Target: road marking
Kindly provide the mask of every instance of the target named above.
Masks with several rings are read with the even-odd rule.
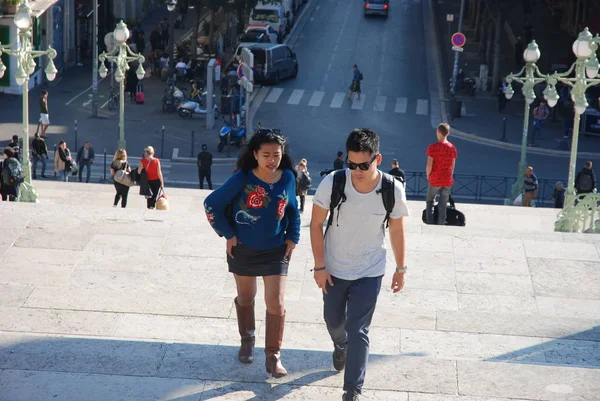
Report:
[[[298,105],[300,102],[304,93],[304,90],[296,89],[294,89],[290,97],[289,98],[287,103],[293,105]]]
[[[331,108],[341,108],[343,103],[346,96],[346,94],[342,92],[336,92],[336,93],[333,98],[330,105]]]
[[[373,110],[374,111],[379,111],[383,112],[385,109],[386,102],[387,98],[386,96],[377,96]]]
[[[310,106],[318,107],[321,103],[324,96],[325,92],[321,91],[314,91],[314,92],[308,104]]]
[[[110,99],[108,100],[104,103],[102,104],[100,108],[101,108],[101,109],[106,107],[110,100]]]
[[[93,99],[90,99],[90,100],[83,102],[83,107],[85,107],[92,103]]]
[[[172,155],[172,159],[177,159],[179,156],[179,148],[173,148]]]
[[[406,113],[407,109],[407,98],[402,97],[398,97],[396,101],[395,109],[394,112],[397,113]]]
[[[283,92],[283,88],[271,88],[269,94],[265,100],[266,103],[276,103]]]
[[[428,100],[420,99],[418,99],[417,102],[417,109],[416,114],[421,115],[427,115],[428,113]]]
[[[361,95],[361,99],[359,100],[353,100],[351,109],[359,110],[363,108],[366,99],[366,95],[362,94]]]

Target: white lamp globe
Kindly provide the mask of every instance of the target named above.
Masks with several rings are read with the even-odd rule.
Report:
[[[120,44],[124,43],[129,39],[130,35],[130,33],[125,23],[121,20],[117,25],[113,33],[115,40]]]
[[[585,68],[586,68],[586,74],[589,79],[592,79],[596,77],[600,68],[600,65],[597,58],[595,54],[593,54],[591,58],[587,60]]]
[[[143,68],[141,63],[140,62],[139,66],[136,71],[136,75],[138,79],[139,80],[143,80],[145,75],[145,72]]]
[[[588,106],[588,104],[587,99],[583,96],[579,96],[575,102],[574,109],[575,107],[575,112],[579,114],[584,114]]]
[[[22,31],[25,31],[30,29],[32,25],[32,21],[31,17],[30,10],[26,3],[22,3],[14,17],[14,22],[18,29]]]
[[[169,12],[175,11],[174,10],[177,3],[177,1],[175,0],[169,0],[167,3],[167,8]]]
[[[120,68],[117,68],[115,73],[114,75],[115,79],[117,82],[121,82],[124,77],[123,73],[121,72]]]
[[[50,60],[50,62],[46,68],[45,70],[46,76],[49,81],[53,81],[55,78],[58,72],[52,60]]]
[[[1,61],[0,59],[0,80],[3,77],[6,70],[6,67]]]
[[[523,57],[526,63],[536,63],[539,59],[541,57],[541,53],[537,44],[534,39],[527,47],[523,54]]]
[[[105,62],[102,62],[99,68],[98,73],[99,71],[99,75],[103,80],[107,75],[107,73],[108,71],[104,63]]]
[[[591,46],[591,41],[594,37],[592,35],[586,27],[579,35],[577,40],[573,44],[572,48],[573,52],[577,58],[581,58],[585,59],[591,56],[593,52]]]

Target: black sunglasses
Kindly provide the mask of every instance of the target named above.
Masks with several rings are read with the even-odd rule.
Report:
[[[262,137],[274,136],[278,138],[283,139],[284,137],[283,131],[279,129],[260,128],[255,133]]]
[[[372,163],[375,161],[378,155],[377,154],[373,156],[373,158],[368,162],[360,163],[356,163],[350,162],[346,157],[346,163],[347,167],[351,170],[355,170],[358,168],[363,171],[367,171]]]

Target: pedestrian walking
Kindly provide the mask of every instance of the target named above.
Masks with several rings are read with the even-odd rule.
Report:
[[[208,221],[217,233],[226,238],[227,259],[229,270],[235,277],[237,293],[234,303],[236,308],[241,344],[237,358],[245,364],[254,361],[256,277],[262,277],[264,281],[266,310],[265,331],[265,367],[267,372],[277,379],[288,374],[281,360],[281,350],[285,321],[284,292],[289,263],[300,236],[300,218],[296,197],[296,175],[292,161],[287,151],[287,142],[279,130],[259,129],[252,137],[248,145],[243,149],[236,166],[236,173],[206,198],[204,205]]]
[[[523,196],[522,205],[524,207],[531,207],[532,205],[531,203],[537,198],[538,180],[536,176],[533,172],[533,167],[528,166],[526,170],[523,184],[521,192]]]
[[[160,24],[160,32],[162,45],[167,49],[169,41],[170,37],[169,30],[170,25],[166,16]]]
[[[40,134],[36,132],[33,139],[31,144],[32,152],[32,173],[33,179],[37,179],[37,166],[38,162],[42,162],[41,177],[45,179],[46,178],[45,173],[47,162],[48,156],[48,152],[46,143],[44,139],[40,137]]]
[[[392,169],[387,173],[389,174],[396,177],[397,177],[404,185],[406,181],[405,177],[405,173],[404,170],[400,169],[398,160],[397,159],[393,159],[391,163],[391,165]]]
[[[445,225],[447,204],[454,181],[453,176],[457,154],[456,148],[448,139],[450,128],[448,124],[442,123],[436,129],[437,142],[429,146],[426,153],[427,157],[426,173],[428,182],[428,187],[426,199],[426,212],[427,224],[435,224],[434,219],[434,208],[433,204],[436,197],[439,193],[438,208],[438,225]]]
[[[507,86],[505,79],[502,79],[499,84],[497,90],[498,105],[498,109],[500,113],[503,113],[506,107],[508,100],[505,95],[505,91]]]
[[[125,91],[129,93],[130,98],[131,102],[135,102],[135,95],[137,91],[139,80],[136,73],[137,68],[136,63],[130,67],[126,74]]]
[[[95,157],[95,153],[89,141],[86,141],[82,147],[78,150],[76,161],[79,166],[78,177],[80,182],[82,182],[82,173],[85,166],[86,169],[86,178],[85,182],[89,183],[90,178],[91,174],[91,165],[93,164]]]
[[[119,170],[123,170],[128,173],[131,173],[131,168],[127,160],[127,154],[125,149],[120,148],[115,152],[113,160],[110,167],[110,174],[114,177]],[[127,204],[128,195],[130,187],[118,182],[113,179],[116,192],[113,203],[113,207],[117,207],[120,200],[122,208],[126,208]]]
[[[562,209],[564,206],[565,189],[562,182],[558,181],[560,182],[557,182],[552,197],[554,201],[554,208],[557,208]]]
[[[0,170],[1,174],[1,185],[0,189],[1,199],[4,201],[15,201],[18,199],[20,191],[20,185],[24,180],[21,163],[18,160],[14,151],[11,147],[6,147],[3,152],[5,157],[2,163],[2,166]]]
[[[139,175],[144,170],[145,170],[148,182],[148,185],[151,193],[149,197],[147,197],[147,209],[155,209],[157,199],[160,193],[164,194],[164,180],[162,172],[160,160],[155,157],[155,149],[151,146],[147,146],[144,150],[144,156],[141,160],[137,171]]]
[[[310,189],[312,184],[312,180],[309,172],[307,168],[307,163],[306,159],[302,159],[298,165],[296,169],[298,173],[297,180],[297,189],[296,194],[300,200],[300,205],[299,209],[300,213],[304,213],[305,199],[307,194]]]
[[[199,182],[200,189],[203,189],[203,184],[205,178],[209,189],[209,191],[213,189],[212,185],[211,174],[211,167],[213,163],[213,155],[209,152],[206,144],[202,144],[201,149],[202,151],[198,154],[197,159],[198,170]]]
[[[344,168],[343,152],[342,151],[338,151],[337,154],[337,156],[333,163],[333,169],[335,170],[339,170]]]
[[[136,46],[137,50],[137,52],[143,55],[144,53],[145,48],[146,44],[145,38],[143,32],[138,32],[133,36],[134,38],[134,42]]]
[[[359,101],[360,101],[361,91],[361,81],[363,80],[363,76],[358,67],[355,63],[353,66],[353,76],[351,84],[349,89],[350,91],[348,98],[348,99],[352,100],[354,92],[358,94],[357,99]]]
[[[41,133],[41,137],[45,139],[47,135],[46,134],[47,129],[50,123],[49,118],[48,95],[48,91],[44,90],[41,91],[40,100],[39,105],[40,103],[40,113]]]
[[[543,100],[533,111],[534,122],[533,122],[535,130],[535,134],[537,138],[541,138],[542,122],[548,118],[549,112],[548,108]]]
[[[409,215],[403,184],[378,169],[382,159],[379,149],[379,135],[368,129],[354,129],[346,140],[347,169],[338,171],[325,177],[319,186],[313,200],[312,218],[310,224],[311,242],[314,259],[314,281],[323,292],[324,310],[324,319],[334,346],[332,357],[334,368],[339,371],[344,370],[343,400],[354,401],[359,399],[365,378],[369,351],[369,329],[386,267],[385,228],[389,224],[390,239],[397,267],[393,275],[391,287],[395,294],[404,287],[406,271],[404,217]],[[323,226],[329,212],[329,220],[324,235]]]
[[[14,157],[18,160],[21,161],[21,151],[19,141],[19,139],[17,135],[13,135],[12,138],[11,142],[9,142],[8,147],[12,148],[14,153]]]
[[[71,153],[67,146],[67,144],[64,140],[60,140],[59,145],[55,153],[54,160],[54,170],[64,182],[68,182],[69,173],[70,173],[73,165],[73,161],[71,155]]]
[[[591,193],[595,192],[596,188],[596,179],[595,174],[593,169],[593,165],[591,161],[587,161],[581,171],[577,175],[575,181],[575,189],[577,194],[584,194]]]
[[[160,45],[161,41],[160,25],[157,25],[150,35],[150,42],[152,50],[152,52],[154,52],[161,49]]]

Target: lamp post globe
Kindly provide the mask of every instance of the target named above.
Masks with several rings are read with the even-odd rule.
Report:
[[[598,71],[600,70],[600,64],[596,55],[595,51],[590,58],[586,61],[586,74],[589,79],[593,79],[594,78],[598,75]]]
[[[0,80],[3,77],[6,70],[6,66],[0,61]]]
[[[114,37],[116,41],[120,44],[124,43],[129,39],[130,35],[130,33],[125,23],[121,20],[117,25],[114,31]]]
[[[20,5],[18,10],[14,17],[14,22],[18,29],[22,31],[26,31],[30,29],[32,25],[32,21],[29,6],[24,2],[24,3]]]
[[[21,65],[20,64],[15,74],[15,78],[17,85],[21,86],[24,85],[26,78],[27,80],[27,75],[25,71],[23,69]]]
[[[507,100],[511,100],[514,94],[514,88],[513,90],[512,85],[509,84],[506,88],[505,91],[505,96]]]
[[[136,71],[136,75],[138,79],[139,80],[143,80],[144,76],[145,76],[145,72],[142,66],[142,63],[140,63],[138,69]]]
[[[574,54],[577,58],[581,59],[585,59],[591,56],[593,52],[591,46],[591,42],[593,38],[592,34],[589,31],[586,27],[579,35],[577,40],[573,43],[572,48]]]
[[[525,51],[523,53],[523,57],[526,63],[536,63],[539,59],[541,57],[541,53],[537,44],[535,41],[532,41],[527,47]]]
[[[170,12],[174,11],[175,7],[176,7],[177,1],[175,0],[169,0],[167,3],[167,10]]]
[[[108,70],[107,69],[104,62],[102,61],[98,71],[99,75],[103,80],[107,75]]]
[[[577,114],[584,114],[588,106],[588,103],[585,97],[586,96],[579,96],[575,102],[575,110]]]

